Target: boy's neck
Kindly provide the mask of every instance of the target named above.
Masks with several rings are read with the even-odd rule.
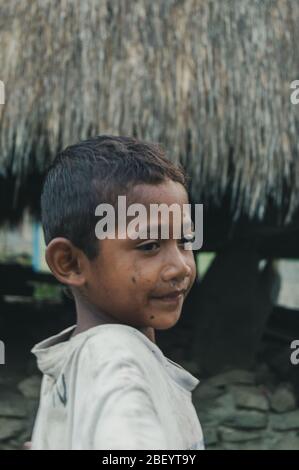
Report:
[[[71,336],[72,337],[95,326],[106,324],[126,324],[99,310],[95,308],[91,305],[76,296],[75,299],[77,318],[77,324]],[[155,344],[155,331],[153,327],[134,327],[143,333]]]

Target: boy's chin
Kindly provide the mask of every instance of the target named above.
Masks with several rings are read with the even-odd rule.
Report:
[[[157,319],[153,322],[152,327],[157,330],[165,330],[171,328],[176,325],[176,324],[180,318],[181,314],[181,312],[177,312],[179,313],[168,313],[167,315],[163,314],[157,315]]]

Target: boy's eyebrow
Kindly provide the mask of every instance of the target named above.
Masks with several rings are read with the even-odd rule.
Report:
[[[150,224],[145,227],[147,236],[150,236],[150,230],[152,227],[152,231],[155,228],[161,229],[163,227],[167,227],[168,224],[159,224],[161,223],[152,225]],[[191,220],[189,220],[189,221],[183,224],[181,224],[181,233],[184,233],[184,227],[187,229],[191,229],[192,232],[194,232],[195,226],[194,227],[194,222]],[[144,226],[141,225],[139,228],[139,232],[143,231]],[[160,238],[161,234],[161,230],[158,230],[158,235]],[[137,240],[140,240],[142,238],[137,238]],[[191,227],[190,226],[190,221],[191,223]]]

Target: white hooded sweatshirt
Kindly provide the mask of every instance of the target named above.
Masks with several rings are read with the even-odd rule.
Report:
[[[43,374],[38,412],[34,426],[32,440],[32,449],[50,449],[131,450],[148,449],[195,450],[204,448],[202,430],[192,400],[192,391],[200,381],[180,366],[165,357],[160,348],[137,329],[124,324],[104,324],[89,329],[70,338],[76,324],[34,346],[32,353],[36,355],[39,368]]]

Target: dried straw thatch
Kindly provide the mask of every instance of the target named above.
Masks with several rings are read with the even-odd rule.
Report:
[[[168,150],[169,157],[184,164],[192,177],[192,193],[195,203],[204,199],[220,206],[223,196],[229,191],[232,214],[236,220],[241,213],[262,219],[269,200],[283,215],[284,221],[289,221],[298,205],[299,177],[298,140],[297,135],[299,107],[290,103],[290,83],[299,77],[299,59],[297,50],[299,42],[299,3],[292,0],[141,0],[135,1],[83,0],[2,0],[0,7],[0,78],[6,84],[6,104],[0,107],[0,165],[2,176],[13,186],[17,204],[25,203],[30,175],[42,174],[57,150],[65,145],[94,134],[105,133],[134,135],[144,139],[158,141]]]

